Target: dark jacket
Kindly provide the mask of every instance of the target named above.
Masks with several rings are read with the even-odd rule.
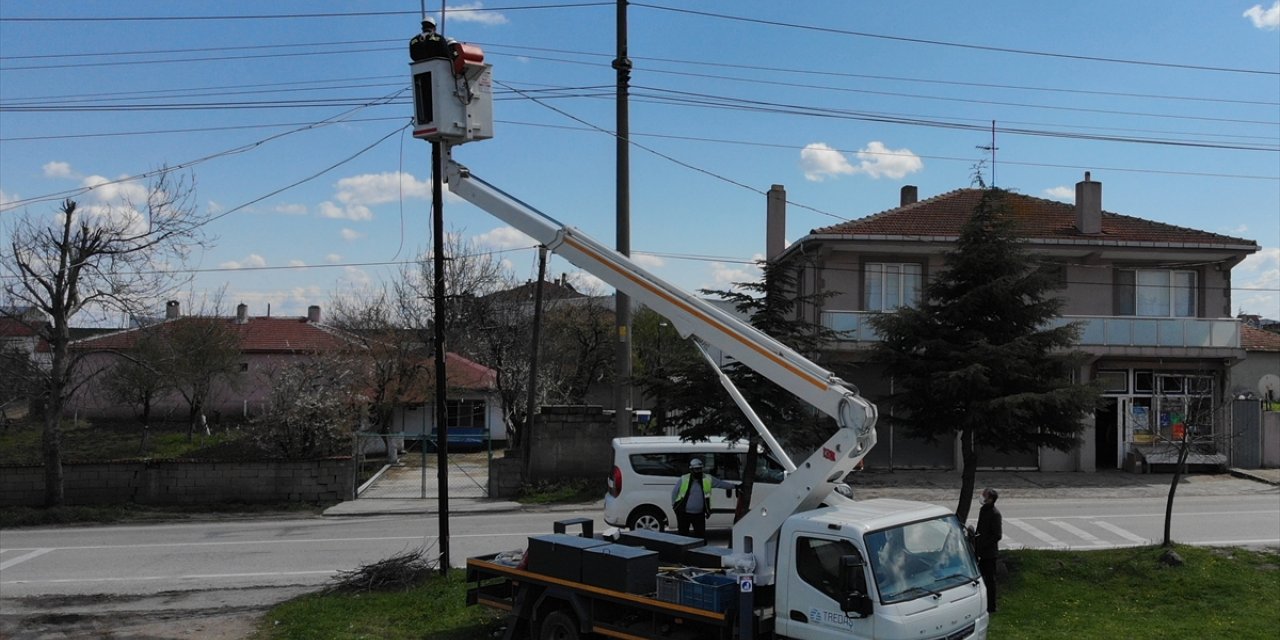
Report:
[[[978,558],[995,558],[998,553],[998,544],[1002,537],[1002,516],[994,504],[984,504],[980,509],[976,530],[975,547]]]

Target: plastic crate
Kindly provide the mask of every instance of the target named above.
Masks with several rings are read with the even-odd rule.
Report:
[[[728,611],[736,600],[737,584],[736,579],[717,574],[686,574],[682,575],[659,575],[657,583],[657,592],[659,600],[696,608],[720,612]]]

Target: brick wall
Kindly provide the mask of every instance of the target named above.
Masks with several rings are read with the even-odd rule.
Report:
[[[317,503],[335,502],[353,499],[353,470],[349,457],[307,461],[199,462],[187,461],[151,461],[64,465],[64,487],[66,504],[78,505],[134,502],[144,504],[277,503],[282,502]],[[39,505],[44,504],[44,469],[40,466],[0,467],[0,506]]]

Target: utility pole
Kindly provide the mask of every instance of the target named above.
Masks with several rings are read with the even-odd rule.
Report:
[[[450,566],[448,479],[447,457],[448,437],[446,398],[447,392],[445,340],[444,342],[445,296],[443,222],[443,197],[442,192],[444,143],[438,140],[431,143],[432,153],[433,273],[433,308],[435,375],[435,420],[437,439],[437,475],[439,502],[439,529],[440,552],[439,568],[442,575],[447,574]]]
[[[527,483],[530,479],[530,469],[533,427],[536,408],[537,373],[542,315],[543,285],[545,276],[547,251],[545,246],[539,246],[537,282],[535,288],[534,313],[531,340],[529,385],[524,429],[520,436],[523,477]]]
[[[616,108],[616,225],[617,250],[624,256],[630,256],[629,136],[629,81],[632,64],[628,56],[627,43],[627,0],[617,0],[617,55],[612,64],[617,73]],[[617,436],[624,437],[631,435],[631,405],[630,380],[632,373],[630,297],[615,289],[616,362],[616,377],[614,389],[614,401]]]

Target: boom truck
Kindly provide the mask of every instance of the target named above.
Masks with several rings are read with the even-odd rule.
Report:
[[[817,640],[841,638],[939,640],[983,639],[988,627],[985,592],[969,540],[954,513],[937,505],[892,499],[826,500],[833,490],[875,445],[877,410],[852,385],[759,330],[638,266],[628,258],[482,180],[451,158],[454,145],[492,137],[491,68],[477,47],[455,44],[453,57],[412,61],[415,108],[414,136],[443,144],[440,169],[451,192],[523,232],[547,248],[665,317],[683,337],[714,347],[816,407],[835,421],[836,431],[808,458],[796,465],[722,372],[721,380],[787,473],[779,487],[732,526],[731,548],[712,553],[703,540],[637,530],[611,541],[592,532],[592,521],[582,517],[556,523],[554,534],[531,537],[524,554],[495,553],[467,559],[468,602],[508,611],[506,637],[557,640],[597,637],[629,639],[724,639],[783,638]],[[579,536],[568,533],[576,524],[583,526]]]

